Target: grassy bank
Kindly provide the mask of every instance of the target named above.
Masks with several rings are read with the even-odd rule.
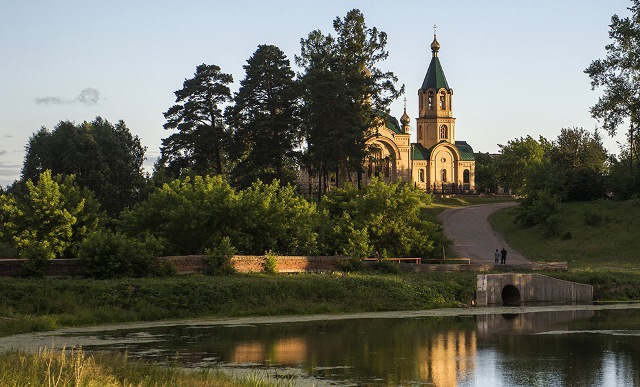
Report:
[[[510,245],[532,261],[566,261],[571,269],[620,269],[633,270],[640,269],[640,199],[623,201],[602,200],[589,202],[563,203],[559,214],[560,222],[560,232],[558,237],[545,239],[543,230],[538,225],[527,229],[513,223],[514,209],[508,209],[497,212],[490,217],[491,225],[502,234]]]
[[[434,197],[433,202],[428,207],[424,208],[423,214],[434,218],[443,211],[450,208],[460,207],[474,205],[498,203],[515,201],[517,199],[507,196],[457,196],[455,197],[443,197],[445,198]]]
[[[454,306],[460,303],[470,303],[475,289],[475,273],[434,273],[390,275],[372,274],[270,276],[266,275],[200,276],[109,280],[67,279],[20,279],[6,278],[0,281],[0,335],[49,330],[61,327],[93,325],[108,323],[187,318],[274,315],[295,315],[400,310],[412,310]]]
[[[31,354],[13,351],[0,354],[0,378],[2,385],[23,386],[99,386],[103,387],[118,386],[210,386],[224,387],[261,386],[267,387],[271,386],[290,385],[287,381],[281,382],[271,382],[260,377],[249,376],[243,379],[233,378],[218,371],[205,370],[197,371],[186,371],[177,367],[165,367],[141,361],[130,361],[125,354],[87,354],[80,349],[57,351],[42,349],[36,354]]]

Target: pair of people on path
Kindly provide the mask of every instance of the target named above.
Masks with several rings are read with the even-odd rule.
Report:
[[[506,249],[503,247],[501,251],[497,251],[499,250],[497,248],[494,255],[495,263],[497,265],[500,259],[500,264],[504,264],[506,263],[506,259],[507,253]]]

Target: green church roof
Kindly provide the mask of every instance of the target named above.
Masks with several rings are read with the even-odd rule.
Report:
[[[394,132],[394,133],[401,134],[403,133],[401,129],[398,121],[395,117],[388,115],[386,118],[386,127]]]
[[[438,57],[434,55],[432,59],[420,90],[434,89],[438,91],[441,87],[447,90],[451,90],[448,84],[443,70]]]
[[[475,160],[474,152],[471,146],[465,141],[456,141],[454,145],[457,149],[460,155],[460,161],[471,161]],[[418,143],[413,143],[413,160],[429,160],[430,158],[431,152],[434,147],[441,143],[435,145],[431,148],[427,149]]]
[[[475,156],[472,147],[465,141],[456,141],[455,144],[460,154],[461,160],[466,161],[471,161],[475,160]]]
[[[430,156],[430,150],[425,148],[419,143],[414,143],[413,146],[413,160],[429,160]]]

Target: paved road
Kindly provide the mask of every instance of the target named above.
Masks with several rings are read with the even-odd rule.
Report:
[[[445,235],[453,241],[452,251],[456,257],[466,257],[471,258],[472,263],[493,263],[495,250],[500,250],[504,247],[508,252],[506,264],[515,263],[529,263],[530,261],[511,248],[499,234],[493,230],[487,219],[490,214],[500,209],[517,205],[515,202],[505,202],[492,204],[478,205],[448,209],[442,212],[439,217],[443,224]]]

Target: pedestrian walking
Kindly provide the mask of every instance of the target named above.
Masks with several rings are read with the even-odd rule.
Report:
[[[505,264],[506,262],[507,252],[505,248],[503,247],[500,253],[501,253],[501,264]]]
[[[495,252],[494,256],[495,264],[498,264],[501,256],[500,253],[498,249],[496,249]]]

